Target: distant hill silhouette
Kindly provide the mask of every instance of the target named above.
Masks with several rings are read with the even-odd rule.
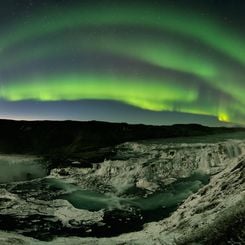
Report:
[[[0,153],[13,154],[35,154],[49,157],[55,159],[66,159],[71,158],[83,161],[98,161],[103,160],[105,156],[111,152],[110,147],[123,142],[144,139],[164,138],[198,136],[213,134],[228,133],[240,131],[244,131],[245,129],[239,128],[208,127],[196,124],[165,126],[155,126],[139,124],[137,125],[132,125],[125,123],[113,123],[94,121],[83,122],[73,121],[22,121],[0,120]]]

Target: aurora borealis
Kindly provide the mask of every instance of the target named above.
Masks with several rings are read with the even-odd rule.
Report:
[[[244,94],[245,80],[245,36],[241,18],[237,12],[242,13],[242,1],[234,1],[232,7],[233,13],[227,16],[229,5],[218,13],[210,10],[218,1],[201,1],[193,7],[193,1],[183,1],[181,5],[174,1],[136,1],[132,2],[114,1],[90,1],[86,2],[76,1],[23,1],[0,3],[2,11],[7,13],[2,14],[0,28],[0,117],[31,118],[31,112],[43,105],[43,115],[50,115],[52,106],[56,103],[63,114],[63,118],[73,118],[70,111],[77,110],[74,119],[116,120],[115,109],[107,109],[116,105],[126,111],[130,109],[142,111],[138,121],[154,123],[145,119],[152,113],[169,116],[168,122],[176,123],[176,114],[187,116],[195,115],[200,118],[207,117],[207,121],[203,120],[199,122],[209,124],[208,117],[215,118],[220,121],[243,125],[245,124],[245,98]],[[103,118],[98,117],[99,110],[106,110]],[[27,115],[22,111],[27,105],[30,109]],[[88,103],[96,105],[93,113]],[[53,111],[52,119],[56,119],[56,111]],[[125,112],[125,122],[130,120]],[[159,116],[157,124],[162,120]],[[9,18],[11,12],[13,17]]]

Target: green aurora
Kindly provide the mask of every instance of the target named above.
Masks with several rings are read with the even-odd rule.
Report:
[[[155,8],[148,6],[97,6],[97,7],[61,9],[51,9],[34,13],[29,22],[21,20],[0,32],[0,80],[1,78],[0,98],[9,101],[35,100],[40,101],[78,100],[89,99],[118,101],[144,109],[155,111],[172,111],[215,116],[221,121],[245,124],[245,98],[243,94],[245,71],[245,37],[214,19],[203,18],[199,15],[170,8]],[[111,65],[111,59],[106,69],[99,69],[90,59],[88,63],[86,59],[88,52],[95,60],[97,56],[107,57],[108,55],[116,60],[125,59],[144,65],[141,70],[132,66],[128,67]],[[57,67],[62,63],[67,64],[67,68],[49,70],[43,68],[47,64],[53,65],[53,59]],[[71,57],[82,60],[81,67],[73,68],[70,61]],[[150,71],[147,66],[158,70],[159,74]],[[106,57],[101,63],[109,62]],[[33,68],[35,62],[39,65]],[[91,65],[82,65],[86,63]]]

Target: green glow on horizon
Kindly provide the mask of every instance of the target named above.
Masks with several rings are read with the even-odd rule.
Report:
[[[166,110],[170,110],[172,106],[173,102],[180,101],[191,102],[196,100],[198,95],[196,90],[192,89],[183,94],[184,87],[180,85],[179,86],[171,82],[159,83],[159,81],[151,81],[151,86],[145,81],[132,80],[129,78],[117,78],[108,76],[104,77],[100,75],[97,77],[86,75],[82,77],[80,74],[73,74],[69,75],[65,74],[63,76],[55,77],[49,77],[48,79],[36,78],[30,79],[30,81],[14,83],[5,86],[2,90],[1,97],[10,101],[17,101],[29,99],[44,101],[72,100],[87,99],[107,99],[119,101],[145,109],[157,111]]]
[[[220,113],[218,117],[219,120],[223,122],[229,122],[230,120],[228,115],[224,113]]]
[[[124,75],[116,71],[109,74],[103,71],[98,74],[92,71],[70,71],[64,72],[60,70],[55,74],[46,73],[33,75],[31,69],[21,77],[15,77],[4,82],[0,89],[0,98],[9,101],[33,100],[48,101],[93,99],[118,101],[144,109],[155,111],[174,111],[216,116],[219,121],[245,123],[244,109],[245,105],[244,88],[245,66],[245,38],[214,20],[207,20],[195,14],[169,8],[163,9],[152,9],[148,6],[134,7],[127,7],[123,6],[112,8],[102,6],[89,9],[76,8],[56,10],[52,9],[35,14],[29,23],[16,23],[5,32],[0,34],[0,73],[11,72],[31,65],[33,61],[41,60],[46,61],[53,57],[61,57],[65,54],[74,54],[81,55],[85,52],[110,54],[116,57],[124,57],[153,66],[164,71],[172,71],[171,75],[153,76],[134,75],[132,68],[132,73]],[[110,33],[94,34],[92,39],[81,36],[72,37],[64,35],[65,31],[81,27],[98,28],[98,26],[111,26],[117,29],[117,34]],[[165,35],[175,36],[184,42],[169,39],[163,40],[157,36],[148,36],[147,32],[142,34],[136,32],[128,35],[120,34],[121,26],[132,26],[159,32]],[[203,99],[199,86],[201,82],[203,87],[207,87],[215,94]],[[54,37],[36,46],[35,41],[55,33]],[[192,81],[181,81],[180,75],[192,76]],[[198,41],[198,46],[191,45]],[[193,79],[197,81],[195,86]],[[20,48],[15,50],[20,44]]]
[[[191,89],[186,89],[182,84],[177,84],[173,81],[164,81],[164,83],[159,81],[151,81],[151,86],[145,81],[124,77],[104,76],[100,74],[99,76],[89,75],[83,75],[83,77],[79,74],[61,74],[59,77],[55,76],[45,77],[45,80],[40,77],[29,78],[29,81],[19,81],[16,83],[11,83],[1,90],[1,98],[11,101],[31,100],[44,101],[75,100],[85,99],[108,100],[114,100],[138,107],[144,109],[155,111],[175,111],[193,113],[205,115],[216,116],[220,121],[229,122],[230,118],[227,114],[215,106],[210,106],[202,105],[196,106],[195,103],[198,97],[198,90],[193,88]],[[178,102],[178,108],[175,107]]]

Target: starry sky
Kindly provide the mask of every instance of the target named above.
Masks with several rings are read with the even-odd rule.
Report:
[[[0,118],[34,120],[97,120],[134,123],[155,124],[198,123],[211,126],[228,125],[245,125],[245,31],[245,1],[241,0],[226,1],[218,0],[115,1],[37,0],[9,0],[0,2]]]

